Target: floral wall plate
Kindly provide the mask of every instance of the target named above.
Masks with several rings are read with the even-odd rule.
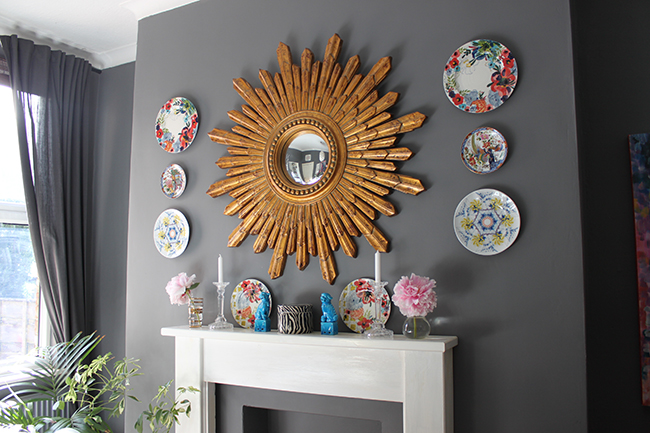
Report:
[[[494,255],[502,252],[512,245],[517,237],[520,227],[520,217],[519,212],[513,200],[502,192],[492,189],[480,189],[469,194],[458,204],[454,216],[454,229],[459,242],[470,251],[479,255]]]
[[[508,150],[507,142],[501,133],[494,128],[484,127],[475,130],[468,134],[462,144],[461,149],[461,157],[463,162],[468,169],[474,173],[479,174],[486,174],[496,171],[504,162],[507,156]]]
[[[269,313],[272,308],[272,299],[269,290],[261,281],[254,279],[246,279],[238,284],[233,291],[231,298],[231,312],[236,322],[241,326],[245,328],[253,328],[255,321],[255,313],[261,302],[260,292],[265,292],[269,293]]]
[[[163,193],[169,198],[174,199],[182,195],[186,186],[186,176],[182,167],[177,164],[170,164],[163,172],[161,176],[161,188]]]
[[[511,95],[517,83],[518,75],[517,63],[509,49],[500,43],[489,39],[479,39],[467,43],[456,50],[447,61],[443,75],[443,83],[445,92],[448,98],[457,108],[470,113],[484,113],[495,109],[502,105]]]
[[[158,143],[166,151],[172,153],[178,153],[183,151],[189,147],[194,139],[199,125],[198,113],[192,102],[185,98],[179,97],[175,97],[166,102],[160,110],[156,119],[155,131]]]
[[[175,209],[167,209],[160,214],[155,223],[153,233],[154,242],[157,249],[164,257],[173,258],[180,256],[185,250],[189,242],[190,228],[185,216],[179,211]]]
[[[349,329],[355,332],[362,333],[371,327],[374,321],[375,307],[375,300],[373,284],[374,280],[366,278],[361,278],[353,281],[346,286],[342,292],[339,299],[339,314],[343,321]],[[382,287],[381,310],[380,322],[385,324],[389,317],[391,308],[391,303],[390,298],[386,290]]]

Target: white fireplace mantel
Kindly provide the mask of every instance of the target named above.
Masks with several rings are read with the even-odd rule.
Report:
[[[212,331],[206,328],[192,330],[186,326],[161,328],[162,335],[175,337],[175,386],[193,386],[202,390],[201,395],[191,395],[192,415],[189,419],[182,416],[181,423],[175,430],[179,433],[215,432],[215,399],[211,384],[223,384],[331,396],[399,402],[403,403],[403,419],[404,433],[453,433],[453,386],[452,349],[459,342],[455,336],[432,336],[422,340],[409,340],[398,334],[392,339],[368,339],[363,335],[344,333],[333,336],[324,336],[317,333],[305,335],[283,335],[276,332],[259,333],[244,329],[228,331]]]

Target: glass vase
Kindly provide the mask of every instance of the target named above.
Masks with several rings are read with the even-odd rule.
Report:
[[[431,328],[430,324],[426,317],[420,316],[411,316],[406,318],[403,327],[403,335],[408,338],[415,339],[421,339],[425,338],[430,334]]]
[[[203,298],[194,297],[190,297],[189,302],[188,308],[189,318],[189,328],[202,328],[203,310]]]

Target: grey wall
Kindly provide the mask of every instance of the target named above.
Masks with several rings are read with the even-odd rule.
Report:
[[[650,57],[638,51],[639,42],[648,40],[647,19],[650,15],[650,2],[639,0],[625,2],[625,8],[613,7],[611,3],[575,0],[573,4],[575,65],[576,71],[577,111],[583,220],[588,389],[589,431],[596,433],[617,431],[646,432],[650,425],[650,407],[641,406],[640,350],[633,206],[631,183],[628,135],[650,131],[649,109],[646,102],[650,97]],[[625,75],[624,86],[631,91],[614,90],[602,92],[603,85],[610,81],[609,73],[593,64],[604,53],[623,59],[635,59],[632,64],[620,66]],[[601,97],[607,93],[606,103]]]
[[[125,357],[126,283],[126,267],[128,208],[129,180],[131,157],[131,143],[135,62],[103,70],[99,78],[98,105],[96,140],[97,144],[95,173],[96,183],[94,202],[96,231],[94,246],[95,290],[93,310],[93,326],[104,338],[98,349],[101,353],[110,352],[118,359]]]
[[[291,256],[283,277],[273,281],[266,275],[272,251],[257,255],[252,252],[253,237],[237,249],[226,249],[227,238],[239,220],[222,215],[229,198],[213,199],[204,194],[210,184],[226,176],[213,162],[226,154],[225,147],[211,142],[206,134],[215,126],[226,130],[234,125],[225,114],[243,103],[232,87],[231,79],[242,76],[257,86],[257,69],[278,70],[274,54],[280,40],[291,46],[295,59],[308,46],[321,59],[328,38],[336,31],[344,41],[340,62],[360,53],[364,74],[381,56],[393,56],[393,71],[380,87],[380,92],[399,91],[402,97],[391,113],[398,116],[418,110],[430,117],[422,128],[406,135],[401,142],[417,154],[401,166],[401,172],[421,178],[427,190],[415,198],[395,192],[389,196],[400,212],[392,218],[380,217],[376,224],[391,240],[391,251],[383,257],[383,272],[391,289],[400,276],[414,272],[438,280],[439,307],[430,317],[435,318],[434,333],[458,335],[461,343],[455,350],[455,419],[457,432],[585,432],[587,423],[580,217],[569,2],[565,0],[516,0],[435,2],[411,0],[399,4],[389,1],[240,0],[202,1],[140,21],[134,97],[127,272],[126,354],[141,359],[145,376],[134,385],[136,394],[146,399],[173,375],[173,340],[159,336],[161,326],[186,324],[186,309],[170,305],[163,287],[178,272],[196,273],[202,283],[197,292],[207,298],[206,322],[212,321],[216,314],[215,280],[218,253],[224,256],[227,296],[236,283],[247,277],[259,278],[271,288],[275,303],[314,302],[323,290],[337,296],[348,282],[373,273],[373,249],[362,239],[357,240],[359,255],[355,260],[336,252],[339,276],[332,287],[322,281],[316,260],[303,273],[296,269]],[[481,37],[501,41],[516,55],[521,79],[511,99],[496,111],[480,115],[468,115],[451,106],[442,90],[442,72],[448,56],[464,42]],[[455,239],[451,222],[454,208],[467,193],[485,186],[500,189],[515,199],[523,218],[522,232],[512,248],[499,255],[485,258],[468,252]],[[198,137],[188,150],[178,155],[167,154],[156,144],[153,125],[160,106],[173,96],[184,96],[195,102],[201,117]],[[478,177],[464,168],[459,156],[460,143],[467,133],[481,125],[498,128],[508,140],[510,152],[504,167],[492,174]],[[152,243],[152,225],[161,211],[171,206],[184,212],[191,225],[191,242],[183,255],[170,261],[159,254]],[[181,164],[189,175],[185,194],[173,202],[158,189],[162,170],[173,162]],[[388,327],[398,331],[404,318],[394,309]],[[129,405],[126,426],[132,425],[142,407]]]

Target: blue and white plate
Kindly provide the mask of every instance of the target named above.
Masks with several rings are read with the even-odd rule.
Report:
[[[517,237],[520,229],[520,214],[513,200],[502,192],[494,189],[480,189],[469,194],[459,202],[454,215],[454,229],[458,240],[468,250],[479,255],[494,255],[502,252],[512,245]]]
[[[181,212],[175,209],[167,209],[160,214],[155,223],[153,233],[153,237],[155,245],[160,254],[168,258],[174,258],[180,256],[185,250],[189,242],[190,228],[186,218]]]

